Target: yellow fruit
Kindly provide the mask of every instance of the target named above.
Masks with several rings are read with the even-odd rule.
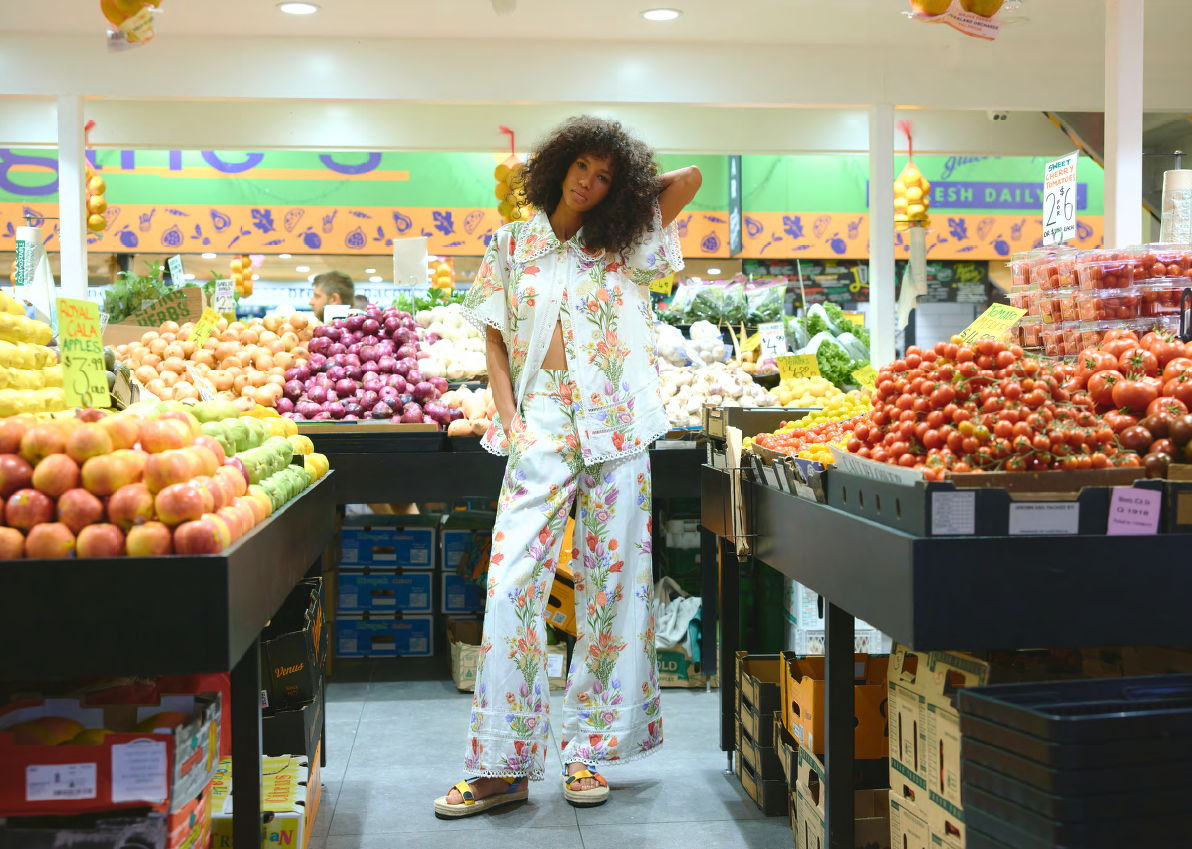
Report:
[[[896,197],[894,201],[894,207],[895,211],[905,213],[908,205],[906,198]]]
[[[101,215],[107,210],[107,203],[104,195],[93,195],[88,197],[87,202],[87,208],[89,213],[97,215]]]
[[[313,443],[309,437],[304,435],[295,433],[289,436],[288,438],[294,448],[295,453],[302,455],[310,455],[314,450]]]
[[[498,211],[502,218],[509,220],[512,220],[513,205],[507,200],[504,200],[498,206]]]
[[[511,172],[510,166],[507,163],[503,162],[496,166],[494,173],[494,178],[500,183],[505,183],[507,182]]]
[[[917,185],[908,188],[906,194],[906,200],[911,203],[917,203],[922,201],[924,194],[923,190]]]
[[[512,191],[506,182],[501,182],[496,184],[495,189],[495,195],[498,201],[507,201],[512,193]]]
[[[90,178],[87,183],[87,190],[90,195],[104,195],[106,191],[106,184],[103,178],[99,175],[95,175]]]
[[[233,274],[240,273],[243,269],[243,264],[241,258],[235,258],[230,261],[229,269]]]
[[[896,197],[905,195],[907,188],[906,184],[901,177],[894,181],[893,189]]]
[[[88,215],[87,224],[87,228],[94,232],[100,232],[106,229],[107,223],[106,218],[102,215],[96,214]]]
[[[915,220],[926,213],[926,207],[921,203],[912,203],[908,205],[907,214],[911,220]]]
[[[961,0],[961,5],[965,10],[983,17],[991,17],[996,14],[1004,4],[1004,0]]]

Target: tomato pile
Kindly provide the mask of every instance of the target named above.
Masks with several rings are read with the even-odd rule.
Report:
[[[1139,455],[1123,446],[1113,428],[1096,414],[1096,403],[1078,382],[1077,367],[1051,367],[1025,355],[1021,347],[985,338],[970,346],[955,338],[924,350],[912,345],[903,357],[880,370],[873,395],[874,410],[867,421],[857,421],[847,450],[873,460],[920,470],[928,480],[943,479],[949,472],[1066,470],[1142,465]]]
[[[828,464],[832,462],[829,446],[835,444],[843,448],[857,427],[869,421],[867,417],[855,417],[848,420],[825,422],[809,427],[796,427],[798,422],[785,424],[773,433],[759,435],[753,439],[753,443],[791,456],[796,456]]]

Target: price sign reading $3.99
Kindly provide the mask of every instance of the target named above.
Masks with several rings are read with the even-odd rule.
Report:
[[[65,399],[69,406],[104,408],[111,407],[111,402],[106,373],[98,304],[86,300],[59,298],[57,302],[59,339],[62,359]]]

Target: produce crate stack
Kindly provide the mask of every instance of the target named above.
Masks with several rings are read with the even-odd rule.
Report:
[[[786,648],[798,655],[823,655],[826,630],[823,599],[819,594],[795,581],[787,579],[783,582],[786,590],[784,607],[786,615]],[[856,620],[854,629],[855,643],[854,651],[859,654],[889,654],[892,646],[892,639],[862,620]]]
[[[292,847],[296,849],[307,849],[321,799],[321,787],[318,761],[290,755],[263,756],[261,763],[262,783],[262,845]],[[212,849],[229,849],[233,846],[232,817],[233,806],[232,763],[231,758],[224,758],[217,767],[212,798]],[[199,844],[194,849],[201,849],[205,844]]]
[[[743,651],[736,654],[736,772],[746,792],[767,816],[789,815],[790,806],[789,788],[776,747],[774,715],[782,710],[780,683],[781,661],[779,655],[752,655]]]

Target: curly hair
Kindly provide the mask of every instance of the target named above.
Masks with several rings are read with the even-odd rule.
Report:
[[[651,149],[643,142],[630,135],[619,122],[590,116],[578,116],[568,120],[542,141],[529,159],[524,174],[524,192],[529,203],[551,215],[561,200],[563,183],[568,170],[578,157],[587,154],[611,158],[614,164],[610,190],[600,204],[586,214],[583,224],[583,235],[586,248],[627,254],[653,226],[654,206],[661,190],[657,177],[658,171]]]

